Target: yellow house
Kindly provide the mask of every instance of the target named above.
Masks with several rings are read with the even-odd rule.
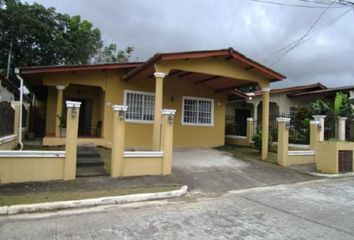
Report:
[[[128,106],[126,130],[126,147],[134,149],[152,149],[157,150],[160,145],[161,123],[161,109],[177,109],[174,124],[174,147],[213,147],[223,145],[225,136],[225,108],[228,97],[234,94],[234,89],[238,87],[257,83],[263,91],[263,146],[262,159],[267,157],[269,101],[269,86],[270,82],[283,80],[284,76],[250,59],[229,47],[230,49],[156,54],[145,62],[120,63],[95,65],[61,66],[31,67],[21,68],[21,74],[38,98],[42,103],[45,121],[43,145],[61,145],[65,143],[65,137],[60,135],[60,120],[57,116],[65,115],[64,101],[69,100],[83,102],[80,109],[79,130],[79,143],[95,143],[100,146],[111,147],[112,141],[112,124],[113,114],[112,105],[118,104]]]

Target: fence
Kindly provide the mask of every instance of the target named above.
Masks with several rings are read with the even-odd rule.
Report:
[[[287,114],[281,114],[277,115],[274,115],[270,116],[269,123],[269,132],[272,137],[272,141],[278,142],[278,127],[277,118],[289,118],[290,120],[289,139],[289,143],[294,144],[309,144],[309,140],[310,134],[309,125],[304,123],[305,122],[297,123],[294,117]],[[263,121],[259,120],[254,122],[255,129],[255,133],[260,133],[262,129],[262,122]]]
[[[0,137],[1,137],[13,134],[14,132],[14,118],[15,112],[10,103],[6,102],[0,102]]]

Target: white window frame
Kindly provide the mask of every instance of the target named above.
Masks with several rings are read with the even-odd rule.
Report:
[[[124,101],[123,101],[125,106],[127,106],[127,94],[130,93],[137,94],[141,94],[153,96],[155,97],[155,93],[151,92],[142,91],[132,90],[126,90],[128,89],[124,90]],[[138,123],[149,124],[153,124],[154,122],[154,120],[142,120],[130,119],[126,118],[126,122],[131,123]],[[153,117],[155,117],[154,114],[155,114],[153,111]],[[129,108],[128,106],[128,110],[129,112]],[[154,103],[155,105],[155,102]]]
[[[191,126],[212,127],[214,126],[214,99],[209,98],[205,98],[188,96],[183,96],[182,99],[182,106],[181,123],[182,125]],[[184,111],[185,105],[184,107],[185,99],[195,100],[199,100],[210,101],[211,103],[211,123],[205,124],[207,123],[194,123],[184,122]],[[199,103],[198,106],[199,108]],[[198,112],[199,114],[199,109]]]

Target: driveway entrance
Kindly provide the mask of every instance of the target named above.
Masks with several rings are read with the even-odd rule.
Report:
[[[231,154],[221,151],[213,149],[182,149],[174,151],[172,175],[167,178],[179,183],[188,185],[190,191],[209,193],[221,193],[233,190],[290,183],[316,179],[315,177],[286,168],[282,167],[266,162],[254,160],[247,161],[234,158]]]

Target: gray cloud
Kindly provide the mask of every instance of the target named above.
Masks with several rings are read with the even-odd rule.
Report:
[[[311,25],[323,9],[314,9],[286,7],[242,0],[183,0],[155,0],[151,1],[135,0],[107,0],[103,1],[89,0],[38,0],[35,1],[48,7],[53,5],[58,11],[73,15],[78,14],[94,23],[94,25],[100,29],[106,42],[115,42],[122,48],[129,46],[135,47],[134,59],[144,60],[157,52],[162,52],[226,48],[230,46],[261,63],[268,65],[274,60],[262,61],[275,51],[302,36]],[[290,53],[277,64],[272,67],[289,77],[286,81],[276,84],[272,87],[304,84],[318,81],[330,86],[354,84],[352,77],[354,72],[354,13],[350,12],[333,25],[327,28]],[[346,9],[329,9],[321,20],[318,26],[325,26]]]

